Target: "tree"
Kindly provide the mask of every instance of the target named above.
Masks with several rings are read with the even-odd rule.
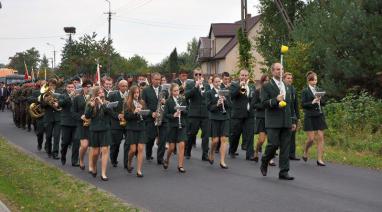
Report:
[[[237,34],[239,46],[239,58],[237,66],[238,64],[239,69],[247,69],[249,73],[251,77],[253,73],[254,56],[253,58],[252,51],[252,45],[246,34],[245,35],[241,27],[237,30]]]
[[[176,47],[172,52],[169,57],[168,64],[168,71],[171,73],[178,73],[179,71],[178,55],[177,52]]]
[[[328,93],[332,96],[340,98],[351,90],[358,90],[365,89],[371,93],[375,93],[381,90],[382,88],[376,77],[376,73],[382,70],[382,28],[382,18],[381,1],[373,0],[351,0],[346,2],[339,0],[333,0],[329,1],[321,2],[316,1],[309,4],[305,13],[303,21],[299,21],[293,34],[293,39],[300,42],[307,43],[311,43],[311,49],[307,52],[310,65],[319,75],[321,84]]]
[[[42,60],[41,58],[39,69],[42,70],[46,69],[50,69],[49,61],[44,53]]]
[[[196,38],[194,38],[189,42],[187,44],[187,48],[186,52],[181,53],[179,56],[178,61],[179,59],[180,68],[186,70],[191,70],[195,69],[198,65],[197,61],[196,60],[198,52],[198,42]]]
[[[0,63],[0,68],[5,68],[7,66],[4,64]]]
[[[259,12],[261,15],[261,20],[262,28],[256,41],[256,46],[259,51],[264,58],[266,65],[269,66],[273,63],[279,61],[280,53],[280,49],[281,45],[289,45],[291,41],[291,38],[289,34],[288,29],[283,19],[281,14],[277,8],[273,0],[260,0]],[[304,2],[300,0],[283,0],[282,3],[292,23],[294,23],[302,18],[302,14],[305,6]]]
[[[38,50],[33,47],[33,48],[27,50],[23,52],[18,52],[12,57],[10,57],[11,60],[7,66],[7,67],[12,68],[18,71],[19,74],[24,74],[25,72],[25,63],[27,66],[29,72],[32,68],[35,70],[36,70],[40,60],[40,55],[38,51]]]

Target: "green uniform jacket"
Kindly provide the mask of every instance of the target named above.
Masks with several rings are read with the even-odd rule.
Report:
[[[71,114],[73,119],[76,121],[77,126],[81,126],[83,125],[83,121],[81,118],[81,116],[85,114],[85,109],[86,105],[85,96],[83,95],[79,95],[74,98],[71,110],[72,112]]]
[[[104,104],[99,107],[101,108],[91,107],[89,106],[91,105],[87,105],[85,111],[85,117],[89,119],[90,118],[91,118],[91,122],[89,128],[90,131],[106,131],[110,129],[110,124],[109,119],[108,117],[110,113],[110,109],[106,108],[106,105]],[[94,115],[93,111],[96,110]]]
[[[157,111],[158,98],[157,97],[154,89],[153,86],[148,86],[144,88],[141,95],[142,95],[142,99],[145,103],[146,104],[146,108],[150,110],[150,112],[147,117],[147,121],[154,121],[154,119],[152,117],[152,113]],[[159,86],[158,96],[161,92],[161,86]]]
[[[209,119],[216,120],[225,120],[229,119],[229,115],[228,111],[230,107],[230,103],[229,99],[224,100],[224,107],[226,111],[226,112],[224,115],[222,105],[217,106],[217,103],[219,98],[218,93],[214,90],[216,89],[212,89],[206,93],[207,108],[209,112]]]
[[[111,129],[116,130],[123,130],[123,127],[120,126],[118,116],[120,114],[124,114],[123,109],[124,97],[122,97],[119,90],[115,92],[110,92],[109,95],[108,101],[113,102],[118,101],[118,106],[114,108],[110,109],[110,123]]]
[[[254,109],[251,105],[252,102],[254,97],[255,86],[250,84],[248,85],[249,87],[249,95],[241,94],[240,89],[240,84],[236,82],[235,82],[231,84],[230,88],[231,102],[232,102],[231,115],[232,118],[246,118],[251,116],[254,117]],[[248,109],[248,104],[250,105],[249,111]]]
[[[320,113],[319,106],[316,102],[316,104],[312,104],[312,100],[313,101],[315,97],[310,88],[308,87],[306,87],[302,90],[301,99],[302,97],[301,101],[302,107],[304,111],[304,115],[307,116],[320,116]],[[321,105],[321,107],[325,105],[325,100],[324,102],[322,98],[320,103]]]
[[[293,104],[291,96],[291,90],[289,86],[285,86],[286,88],[285,102],[287,103],[286,107],[282,108],[279,107],[279,103],[276,98],[280,94],[280,90],[272,78],[269,83],[263,85],[261,93],[261,100],[266,109],[265,110],[265,128],[291,128],[292,124],[292,120],[295,114],[292,114],[292,110]]]
[[[65,93],[60,96],[59,101],[59,105],[62,109],[61,114],[61,123],[59,123],[63,126],[76,126],[76,122],[74,118],[73,120],[73,116],[71,110],[72,105],[72,101],[70,97],[66,91]]]
[[[186,83],[185,94],[186,99],[189,103],[188,112],[188,117],[206,118],[208,117],[208,113],[206,99],[206,92],[210,91],[210,87],[207,83],[203,83],[204,90],[204,94],[203,95],[199,88],[195,87],[195,82],[193,79]]]
[[[265,107],[262,101],[261,100],[261,89],[256,89],[254,95],[253,101],[252,102],[252,106],[255,110],[255,117],[261,118],[265,118]]]
[[[167,100],[164,109],[164,116],[167,120],[169,124],[168,126],[171,127],[178,127],[179,125],[179,120],[178,118],[173,116],[173,115],[176,111],[175,108],[176,104],[173,98],[173,97],[170,96]],[[187,110],[181,112],[181,121],[182,127],[184,127],[187,114]],[[184,100],[178,100],[180,105],[185,106]]]
[[[139,114],[134,114],[133,112],[129,111],[126,110],[125,114],[124,115],[127,122],[126,127],[127,130],[137,131],[141,131],[145,130],[145,117],[141,117],[144,119],[142,121],[141,118]]]
[[[46,109],[45,110],[45,114],[43,119],[45,124],[46,123],[59,122],[60,122],[61,118],[60,113],[60,111],[57,111],[50,106],[42,99],[41,104],[42,108]]]

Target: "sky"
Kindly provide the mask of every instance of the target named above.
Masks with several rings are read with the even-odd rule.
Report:
[[[112,17],[111,32],[114,48],[123,56],[127,58],[137,54],[146,58],[150,64],[157,64],[170,53],[176,46],[178,53],[186,50],[187,44],[193,37],[197,38],[208,35],[210,23],[228,23],[240,20],[240,0],[110,0],[112,12],[117,13]],[[67,37],[62,27],[72,26],[76,28],[76,33],[73,38],[78,38],[85,34],[97,33],[99,39],[107,37],[108,27],[107,15],[103,13],[108,11],[108,3],[104,0],[0,0],[2,7],[0,11],[0,63],[7,64],[11,56],[18,52],[24,51],[33,47],[39,50],[41,56],[45,54],[49,58],[53,58],[53,50],[56,49],[56,66],[59,62],[61,57],[61,51]],[[248,14],[257,15],[258,0],[248,0]]]

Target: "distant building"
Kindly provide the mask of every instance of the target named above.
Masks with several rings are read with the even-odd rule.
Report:
[[[213,23],[211,25],[208,37],[200,37],[198,47],[198,57],[197,59],[201,66],[203,73],[212,74],[218,74],[225,72],[234,73],[240,69],[237,66],[239,58],[239,45],[237,37],[237,31],[241,25],[241,20],[234,23]],[[255,59],[254,69],[255,79],[259,80],[261,76],[262,63],[264,60],[262,56],[258,52],[255,47],[255,41],[261,28],[260,19],[260,15],[252,17],[247,18],[247,29],[248,37],[253,44],[253,48],[252,52]]]
[[[0,68],[0,77],[5,77],[9,75],[17,74],[18,73],[17,70],[6,68]]]

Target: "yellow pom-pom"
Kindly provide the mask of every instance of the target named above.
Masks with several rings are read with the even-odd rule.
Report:
[[[286,107],[286,105],[287,105],[285,101],[280,101],[279,103],[279,107],[282,108]]]
[[[288,51],[289,47],[288,46],[282,45],[281,48],[281,53],[284,54]]]

